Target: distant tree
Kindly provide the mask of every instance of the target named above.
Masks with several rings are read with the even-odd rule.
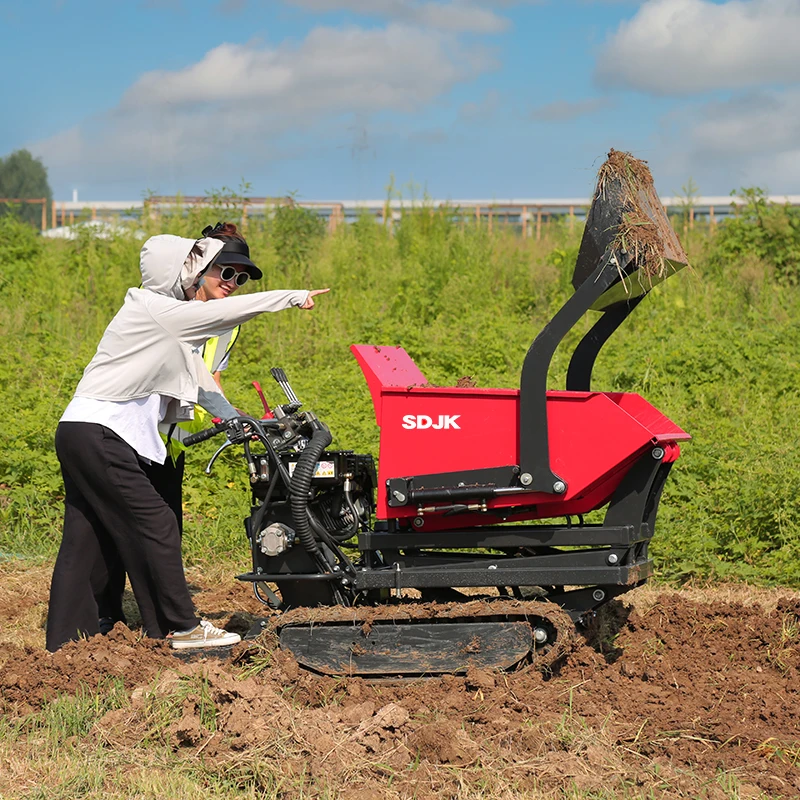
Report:
[[[39,158],[34,158],[28,150],[22,149],[13,152],[4,158],[0,158],[0,198],[47,198],[48,207],[52,198],[52,193],[47,176],[47,170]],[[13,206],[0,202],[0,215],[11,213],[23,220],[38,227],[41,221],[41,205],[24,203]]]

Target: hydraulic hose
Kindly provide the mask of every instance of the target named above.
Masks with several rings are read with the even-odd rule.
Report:
[[[291,511],[295,531],[301,543],[306,551],[318,561],[321,557],[321,552],[315,539],[313,531],[308,514],[309,493],[312,479],[318,459],[327,446],[331,444],[332,438],[330,430],[315,422],[315,429],[310,440],[298,460],[292,477],[291,490]]]

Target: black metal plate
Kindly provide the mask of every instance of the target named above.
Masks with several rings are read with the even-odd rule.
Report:
[[[366,636],[361,626],[338,625],[291,626],[280,629],[281,648],[290,650],[301,665],[325,675],[416,675],[465,672],[470,666],[508,669],[522,659],[533,649],[531,625],[524,621],[508,622],[480,622],[457,623],[375,624]]]

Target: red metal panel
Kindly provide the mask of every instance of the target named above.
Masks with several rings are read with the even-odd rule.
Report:
[[[511,390],[504,391],[449,388],[404,389],[388,388],[382,392],[382,410],[380,464],[386,478],[518,464],[518,392]]]
[[[388,389],[382,391],[379,487],[390,478],[497,467],[519,464],[519,394],[518,390],[434,389]],[[567,493],[557,498],[547,495],[529,495],[527,501],[564,504],[581,498],[655,441],[651,433],[602,393],[549,392],[547,408],[551,467],[568,485]],[[379,516],[411,516],[414,510],[388,509],[379,490]],[[491,501],[490,506],[517,505],[521,499],[517,496]]]
[[[427,386],[428,381],[404,349],[399,346],[351,345],[350,349],[356,358],[364,373],[372,396],[377,424],[381,425],[380,410],[380,392],[383,387],[396,386],[407,387],[417,385]]]
[[[664,442],[690,440],[691,436],[683,430],[671,420],[645,400],[640,395],[631,393],[605,393],[608,397],[618,403],[620,407],[651,431],[657,442]]]
[[[499,467],[519,464],[519,391],[511,389],[445,388],[410,386],[405,380],[424,378],[403,348],[377,348],[370,346],[352,347],[367,377],[381,431],[378,483],[378,518],[415,516],[414,507],[388,508],[385,489],[387,479]],[[529,507],[519,512],[520,520],[583,513],[606,504],[630,465],[647,448],[661,442],[667,446],[667,460],[677,459],[677,440],[690,438],[679,427],[637,394],[552,391],[547,393],[547,414],[551,469],[567,483],[567,493],[557,496],[533,492],[503,496],[487,503],[490,509]],[[467,524],[488,524],[496,520],[490,515],[440,518],[433,525],[444,528]]]

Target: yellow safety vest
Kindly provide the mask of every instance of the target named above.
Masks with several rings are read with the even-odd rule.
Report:
[[[168,455],[175,461],[185,448],[181,441],[185,436],[209,427],[210,423],[208,412],[197,404],[194,411],[194,419],[181,422],[171,428],[169,435],[161,434],[166,444]],[[232,349],[240,334],[240,326],[237,326],[230,331],[220,336],[209,339],[203,347],[202,356],[204,362],[212,376],[219,368]]]

